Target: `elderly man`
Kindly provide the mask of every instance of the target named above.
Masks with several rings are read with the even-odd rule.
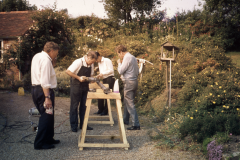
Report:
[[[131,115],[132,121],[132,127],[127,128],[127,130],[140,130],[140,126],[137,113],[135,108],[134,99],[138,86],[138,82],[137,77],[138,79],[139,70],[137,60],[135,57],[128,52],[126,47],[122,45],[118,45],[115,49],[120,59],[117,60],[118,66],[118,71],[121,76],[124,86],[124,117],[123,115],[124,124],[129,124],[129,118]]]
[[[99,78],[102,78],[104,84],[109,84],[109,88],[112,89],[115,81],[114,75],[114,71],[112,61],[108,58],[106,58],[102,56],[97,52],[96,53],[98,57],[98,59],[97,60],[100,74],[96,76]],[[98,109],[99,109],[97,113],[94,114],[106,115],[108,114],[108,109],[107,100],[101,99],[99,99],[98,102]]]
[[[39,119],[38,130],[34,143],[34,149],[50,149],[56,147],[52,144],[57,144],[61,141],[53,139],[54,135],[54,100],[55,98],[53,88],[56,88],[57,82],[55,73],[52,62],[56,60],[58,54],[59,48],[58,44],[51,42],[47,42],[44,47],[43,51],[35,55],[32,60],[31,67],[31,72],[32,92],[31,90],[33,102],[41,115]]]
[[[71,99],[70,110],[70,123],[72,132],[77,132],[78,122],[78,107],[80,102],[79,112],[80,122],[80,129],[82,129],[86,108],[86,104],[87,94],[89,90],[89,82],[85,81],[84,77],[82,76],[88,77],[93,76],[94,72],[94,63],[97,59],[97,54],[93,51],[89,51],[87,55],[74,61],[69,67],[66,72],[70,77],[71,75],[71,82],[70,95]],[[92,130],[94,129],[88,126],[87,125],[87,130]]]

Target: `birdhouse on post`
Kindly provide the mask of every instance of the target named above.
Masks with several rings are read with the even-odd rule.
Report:
[[[178,54],[179,49],[178,47],[169,42],[166,42],[161,45],[161,56],[160,58],[161,62],[166,62],[166,88],[168,92],[168,102],[169,104],[168,106],[170,109],[171,105],[171,63],[174,62],[175,62],[175,58],[177,57],[177,52]],[[170,72],[169,75],[168,77],[168,72]]]
[[[170,42],[166,42],[162,44],[161,47],[161,55],[160,60],[163,61],[175,61],[175,59],[177,56],[177,55],[179,48],[171,43]]]

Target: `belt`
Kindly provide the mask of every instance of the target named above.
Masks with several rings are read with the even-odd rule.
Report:
[[[33,83],[32,87],[34,88],[38,88],[41,87],[42,89],[42,86],[40,85],[34,85]],[[51,88],[49,88],[49,90],[54,90]]]

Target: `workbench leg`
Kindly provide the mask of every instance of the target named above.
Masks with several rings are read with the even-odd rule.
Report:
[[[124,129],[123,117],[121,108],[122,106],[121,100],[117,99],[116,101],[117,107],[118,117],[118,121],[120,134],[120,138],[123,143],[124,144],[128,144],[127,142],[125,128]],[[128,148],[125,148],[125,150],[128,150]]]
[[[84,118],[84,120],[81,133],[81,137],[78,138],[81,138],[79,146],[83,145],[85,141],[85,139],[87,127],[89,116],[91,104],[92,99],[87,99],[86,104],[86,108],[87,106]],[[79,150],[83,150],[83,147],[80,147]]]
[[[112,124],[109,125],[112,126],[113,126],[114,123],[112,115],[111,108],[110,99],[107,99],[108,111],[109,116],[109,120]]]

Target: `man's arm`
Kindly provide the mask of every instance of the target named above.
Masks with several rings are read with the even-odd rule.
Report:
[[[52,102],[50,98],[50,96],[49,88],[42,88],[45,96],[45,103],[46,107],[45,105],[46,108],[51,108],[52,106]],[[48,96],[49,98],[47,98]]]
[[[69,70],[66,70],[66,73],[73,78],[74,78],[80,81],[80,82],[84,82],[85,81],[82,76],[80,77],[77,75],[73,73]]]
[[[121,74],[121,75],[125,73],[129,66],[129,59],[125,58],[122,62],[123,63],[119,63],[121,61],[118,61],[118,70],[119,74]]]

